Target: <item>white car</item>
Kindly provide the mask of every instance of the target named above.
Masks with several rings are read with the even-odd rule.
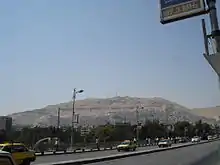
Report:
[[[16,165],[16,164],[10,153],[4,151],[0,151],[0,165]]]
[[[200,137],[196,136],[192,138],[191,141],[193,143],[201,142],[200,141]]]
[[[160,140],[158,144],[158,146],[159,148],[164,147],[171,147],[172,143],[171,140],[167,139],[162,139],[164,140]]]
[[[213,140],[213,138],[210,134],[207,138],[209,141],[212,140]]]

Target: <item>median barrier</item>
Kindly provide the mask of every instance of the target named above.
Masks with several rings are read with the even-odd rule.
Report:
[[[75,160],[64,161],[51,163],[36,164],[39,165],[73,165],[86,164],[99,162],[112,160],[129,157],[132,156],[136,156],[138,155],[149,154],[164,151],[169,150],[173,150],[177,149],[191,146],[196,145],[213,142],[218,140],[220,139],[215,139],[217,140],[208,141],[204,141],[197,143],[177,144],[179,145],[177,145],[172,147],[164,148],[159,148],[147,150],[141,151],[135,151],[135,152],[119,154],[107,156],[101,157],[91,158],[87,158]],[[198,164],[194,164],[192,165],[196,165]]]

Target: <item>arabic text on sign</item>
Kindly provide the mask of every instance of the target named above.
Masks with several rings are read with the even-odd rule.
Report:
[[[185,4],[180,5],[175,7],[171,7],[163,10],[163,16],[164,18],[169,17],[175,15],[177,15],[183,13],[188,12],[195,9],[201,8],[200,1],[195,1],[193,2],[192,2]]]

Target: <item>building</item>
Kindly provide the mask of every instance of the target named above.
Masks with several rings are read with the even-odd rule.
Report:
[[[7,132],[11,130],[12,126],[12,118],[7,116],[0,116],[0,130],[3,130]]]
[[[0,116],[0,143],[1,143],[7,140],[7,138],[10,133],[12,126],[12,118],[7,116]]]

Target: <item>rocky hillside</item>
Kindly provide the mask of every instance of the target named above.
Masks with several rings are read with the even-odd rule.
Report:
[[[112,97],[114,98],[100,99],[88,99],[76,101],[76,113],[80,115],[80,126],[85,124],[90,125],[95,125],[106,124],[107,122],[114,123],[126,121],[130,121],[132,123],[136,123],[136,107],[139,106],[143,107],[139,112],[140,121],[150,120],[157,119],[163,122],[167,121],[171,123],[184,120],[188,121],[193,122],[197,121],[201,119],[207,122],[212,124],[216,120],[207,118],[193,114],[190,110],[176,103],[166,100],[162,98],[147,98],[125,97]],[[45,107],[41,109],[37,109],[9,115],[9,116],[13,117],[14,124],[19,125],[44,126],[57,125],[57,112],[59,107],[61,110],[60,117],[61,115],[60,125],[69,125],[71,122],[72,106],[72,102],[68,102],[55,105],[50,105]]]
[[[194,110],[193,108],[191,112],[196,115],[204,117],[211,118],[218,120],[220,120],[220,106],[216,106],[216,107],[200,108],[195,108]]]

